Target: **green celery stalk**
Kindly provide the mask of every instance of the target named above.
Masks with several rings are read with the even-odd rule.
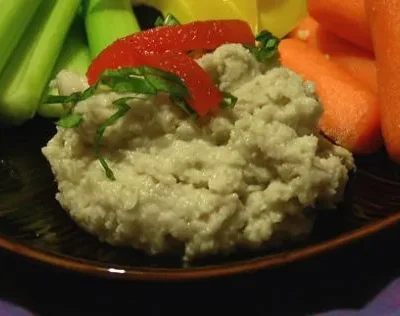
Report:
[[[105,48],[117,39],[140,31],[140,27],[134,14],[132,7],[132,0],[86,0],[85,17],[86,32],[88,37],[89,46],[92,58],[94,58]]]
[[[66,39],[60,55],[54,68],[52,78],[54,78],[62,69],[73,71],[84,75],[89,67],[91,60],[84,27],[84,22],[82,16],[77,15],[71,27]],[[44,117],[51,118],[58,118],[64,115],[66,112],[62,104],[56,103],[50,104],[40,103],[38,110],[38,114]],[[47,94],[50,95],[58,95],[58,90],[55,88],[49,88]]]
[[[80,4],[80,0],[46,0],[41,3],[23,38],[17,47],[0,77],[0,122],[7,126],[12,125],[20,125],[34,116],[43,95],[46,89],[64,41]]]
[[[24,0],[0,0],[0,41],[1,45],[0,54],[0,73],[1,73],[14,50],[17,46],[27,28],[30,23],[42,0],[32,0],[28,1]]]
[[[91,62],[90,54],[86,36],[84,27],[84,23],[83,19],[79,16],[77,16],[74,21],[71,27],[67,37],[64,43],[63,48],[53,72],[55,76],[61,69],[67,69],[73,71],[83,74],[85,74]]]

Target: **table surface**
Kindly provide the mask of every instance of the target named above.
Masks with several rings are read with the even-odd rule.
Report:
[[[176,314],[182,311],[192,315],[205,315],[218,308],[224,311],[224,315],[232,311],[241,312],[245,315],[310,315],[334,309],[345,308],[359,309],[372,299],[385,287],[400,275],[400,257],[397,250],[400,239],[400,225],[388,230],[330,253],[282,267],[239,276],[190,282],[175,282],[161,283],[131,282],[99,279],[54,269],[24,259],[0,250],[0,297],[23,306],[38,315],[122,315],[126,314],[147,315],[157,315]]]

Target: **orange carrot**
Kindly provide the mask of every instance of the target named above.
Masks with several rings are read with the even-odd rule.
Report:
[[[369,87],[376,93],[378,89],[377,80],[377,74],[375,57],[371,52],[361,49],[347,41],[346,41],[330,32],[314,19],[310,16],[306,16],[289,35],[290,38],[296,38],[302,40],[311,46],[316,48],[322,53],[349,72],[351,74]]]
[[[330,31],[334,34],[351,42],[362,48],[372,52],[373,50],[371,38],[364,5],[364,0],[308,0],[308,9],[310,15]]]
[[[365,0],[367,14],[372,36],[374,49],[377,62],[377,73],[378,77],[382,132],[388,154],[395,161],[400,163],[400,41],[400,2],[397,0]]]
[[[380,124],[378,103],[376,95],[358,80],[333,62],[327,59],[324,55],[314,48],[297,39],[287,39],[282,40],[278,48],[282,64],[306,79],[315,82],[316,92],[324,108],[324,112],[319,123],[319,128],[327,137],[356,154],[368,154],[376,151],[382,145],[382,139],[380,131]]]

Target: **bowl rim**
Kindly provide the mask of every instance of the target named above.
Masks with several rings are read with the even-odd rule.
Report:
[[[65,256],[59,256],[38,248],[25,245],[21,242],[10,239],[0,233],[0,248],[31,260],[47,265],[69,271],[102,278],[144,281],[185,281],[220,277],[224,277],[271,268],[288,264],[330,251],[367,237],[400,223],[400,211],[382,219],[374,222],[352,231],[340,235],[335,238],[308,246],[291,250],[285,251],[275,254],[257,257],[249,260],[218,265],[211,265],[203,267],[183,268],[138,268],[102,263],[98,263],[88,260]]]

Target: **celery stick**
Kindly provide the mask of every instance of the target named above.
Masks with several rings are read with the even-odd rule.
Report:
[[[61,50],[64,41],[76,13],[81,0],[45,0],[41,4],[23,38],[14,52],[8,64],[5,68],[0,78],[0,121],[6,125],[20,125],[35,115],[37,109],[42,96],[46,89],[56,62]]]
[[[53,78],[63,69],[73,71],[84,75],[89,67],[91,60],[85,32],[83,18],[79,15],[77,15],[68,34],[54,70],[52,77]],[[54,103],[56,104],[48,104],[40,103],[38,110],[38,114],[44,117],[51,118],[59,118],[66,112],[62,104]],[[58,95],[58,92],[56,88],[49,88],[47,94],[50,95]]]
[[[63,48],[53,72],[55,76],[61,69],[67,69],[73,71],[83,74],[85,74],[91,62],[90,54],[85,32],[83,19],[81,17],[77,16],[72,25],[69,32],[64,44]]]
[[[117,39],[139,31],[140,31],[140,27],[133,12],[132,5],[132,0],[87,0],[87,4],[85,18],[86,31],[88,38],[91,57],[94,58],[105,48]]]
[[[42,0],[33,0],[29,1],[23,0],[0,0],[0,41],[1,45],[0,54],[0,73],[1,73],[13,51],[17,46],[32,19]]]

